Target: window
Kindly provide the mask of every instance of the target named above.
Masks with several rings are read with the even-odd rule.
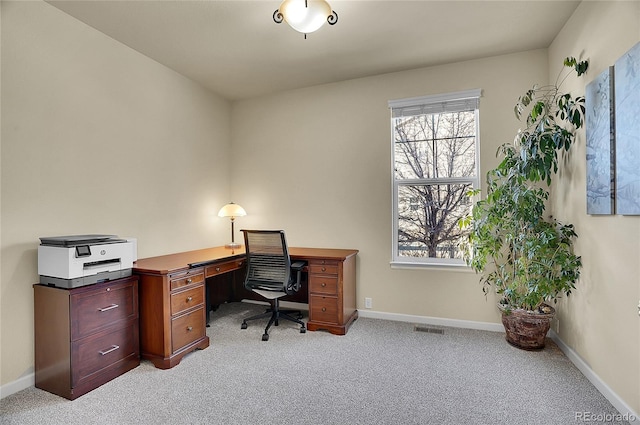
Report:
[[[389,101],[391,110],[393,178],[393,247],[392,264],[459,265],[465,265],[459,245],[466,238],[466,232],[458,227],[458,220],[470,213],[472,203],[468,195],[470,189],[477,188],[479,171],[478,109],[480,89],[462,92]]]

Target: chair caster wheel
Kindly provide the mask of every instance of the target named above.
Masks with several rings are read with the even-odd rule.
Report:
[[[306,328],[302,327],[300,329],[300,333],[306,333]]]
[[[247,323],[245,322],[243,322],[241,326],[241,329],[247,329]]]
[[[262,341],[268,341],[269,339],[269,335],[265,333],[265,334],[262,335]]]

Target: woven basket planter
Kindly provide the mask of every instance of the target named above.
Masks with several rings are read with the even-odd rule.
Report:
[[[505,305],[497,304],[502,313],[502,321],[506,334],[505,340],[515,347],[527,350],[538,350],[544,348],[547,333],[550,328],[550,323],[555,314],[555,308],[545,305],[545,309],[549,309],[549,313],[535,312],[519,309],[507,309]]]

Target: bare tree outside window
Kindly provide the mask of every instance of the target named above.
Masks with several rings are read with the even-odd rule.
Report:
[[[468,196],[469,190],[477,185],[477,109],[459,111],[415,114],[392,118],[393,136],[395,208],[395,259],[426,261],[443,258],[448,263],[463,263],[462,251],[458,248],[467,233],[458,226],[458,220],[470,213],[472,203]]]

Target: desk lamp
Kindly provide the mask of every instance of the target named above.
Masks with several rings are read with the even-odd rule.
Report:
[[[218,214],[219,217],[230,217],[231,223],[231,243],[225,245],[226,248],[231,248],[233,249],[238,248],[242,245],[234,242],[234,221],[236,217],[246,216],[246,211],[239,205],[232,202],[227,204],[221,208]]]

